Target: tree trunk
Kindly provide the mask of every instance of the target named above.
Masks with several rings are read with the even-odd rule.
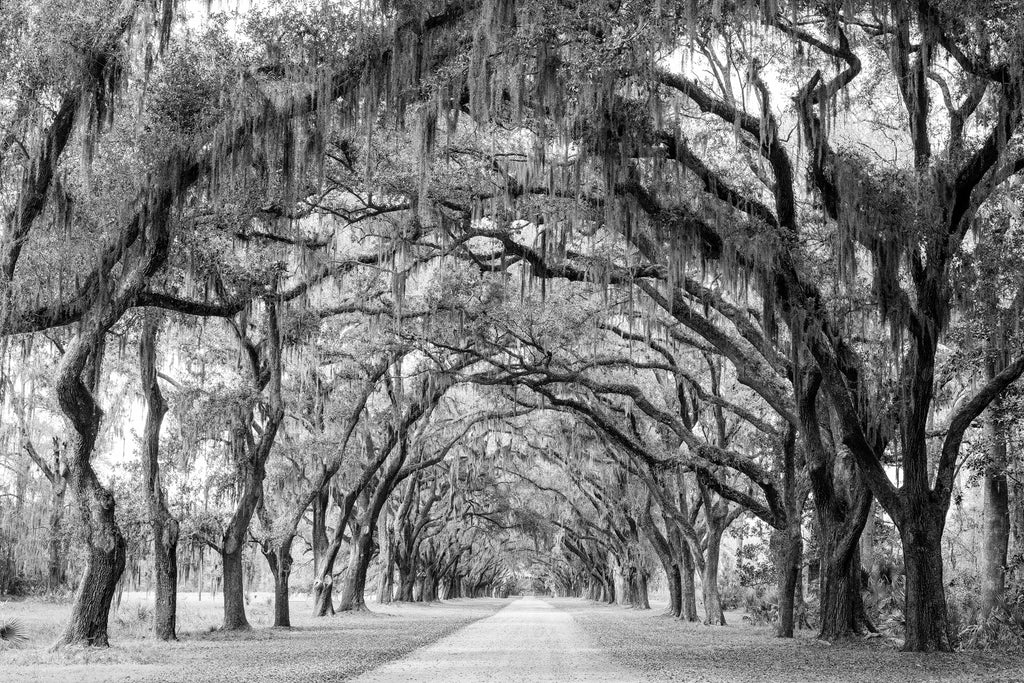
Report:
[[[159,452],[160,431],[167,407],[158,383],[156,363],[156,348],[159,320],[152,312],[146,312],[140,342],[140,373],[147,414],[142,440],[142,465],[149,520],[154,542],[155,605],[154,612],[154,635],[161,640],[176,640],[177,547],[179,538],[179,524],[171,515],[167,507],[164,491],[160,481]]]
[[[351,551],[349,566],[343,584],[340,602],[337,608],[337,612],[356,611],[363,611],[367,609],[365,603],[364,597],[366,578],[372,553],[373,523],[364,525]]]
[[[177,520],[170,518],[162,527],[160,537],[154,538],[155,609],[154,614],[154,633],[157,638],[164,640],[176,640],[176,604],[177,582],[177,549],[179,533],[179,526]],[[156,533],[156,524],[153,531]]]
[[[314,585],[314,616],[320,617],[335,614],[333,602],[333,576],[329,573],[322,579],[317,581]]]
[[[241,543],[226,543],[221,552],[223,573],[223,580],[224,618],[222,630],[247,630],[251,628],[245,613],[243,556]]]
[[[1005,435],[999,424],[1000,412],[1000,401],[995,399],[987,412],[985,423],[990,455],[983,482],[984,498],[984,543],[982,577],[982,611],[986,616],[1004,604],[1006,572],[1010,527],[1008,482],[1006,473],[1007,455]],[[990,366],[990,375],[994,375],[995,368]]]
[[[861,569],[859,557],[859,544],[853,543],[847,552],[830,553],[827,549],[823,549],[821,574],[823,587],[820,597],[820,616],[821,624],[819,639],[832,642],[868,631],[876,631],[867,616],[861,592]]]
[[[860,537],[860,554],[861,564],[864,569],[870,576],[874,576],[875,570],[875,545],[874,540],[876,532],[876,509],[877,505],[876,501],[872,500],[865,525]]]
[[[725,626],[726,622],[721,603],[718,585],[718,574],[720,555],[721,538],[722,530],[716,528],[710,524],[707,534],[707,544],[705,564],[702,580],[702,586],[705,615],[705,624]]]
[[[288,535],[280,540],[276,547],[272,546],[265,548],[264,554],[274,578],[275,593],[274,598],[274,620],[273,627],[282,628],[291,628],[290,617],[289,590],[289,583],[293,560],[291,554],[291,548],[294,536]]]
[[[650,610],[648,584],[648,580],[646,574],[641,571],[637,571],[635,578],[635,594],[633,606],[639,609]]]
[[[342,542],[342,534],[339,526],[335,538],[323,554],[321,561],[314,574],[314,582],[313,586],[314,600],[313,616],[321,617],[335,614],[333,602],[333,567]]]
[[[432,566],[428,564],[424,573],[421,596],[421,601],[427,603],[434,602],[438,600],[437,592],[438,580],[434,573]]]
[[[699,622],[697,607],[695,576],[695,569],[690,549],[683,544],[680,547],[682,563],[681,572],[681,611],[680,618],[689,622]]]
[[[667,614],[677,618],[682,616],[682,581],[679,565],[674,563],[665,567],[670,599]]]
[[[109,646],[108,622],[111,603],[126,563],[126,544],[116,520],[114,498],[110,491],[100,484],[91,466],[91,459],[103,413],[93,398],[93,392],[98,388],[102,354],[102,336],[98,336],[97,346],[90,349],[81,335],[68,348],[61,362],[57,391],[57,398],[63,412],[74,427],[73,444],[68,469],[68,489],[71,493],[86,556],[85,569],[77,590],[68,623],[57,645],[81,644],[99,646]],[[83,374],[88,378],[89,387],[83,381]]]
[[[90,468],[86,482],[80,481],[81,477],[73,474],[70,486],[79,506],[86,508],[86,566],[77,590],[68,623],[57,645],[81,644],[104,647],[109,645],[108,622],[110,609],[117,585],[125,568],[126,558],[126,543],[115,521],[113,496],[97,482]]]
[[[415,573],[407,570],[405,571],[399,571],[399,584],[397,601],[405,602],[413,602],[413,589],[415,581]]]
[[[922,506],[913,509],[900,530],[906,571],[906,633],[905,650],[918,652],[937,651],[953,651],[955,641],[949,620],[944,586],[941,548],[942,526],[944,520],[934,520],[936,512]]]
[[[777,565],[779,612],[779,621],[777,632],[778,637],[792,638],[794,634],[795,620],[795,597],[797,585],[799,581],[803,547],[800,525],[800,519],[788,523],[786,531],[775,532],[780,535],[779,550]]]
[[[390,541],[387,545],[387,557],[381,560],[381,570],[378,594],[378,604],[384,604],[391,603],[394,595],[394,577],[395,569],[394,548]]]
[[[65,583],[65,554],[62,550],[62,522],[66,484],[60,472],[59,463],[55,475],[55,481],[51,482],[52,491],[48,525],[48,560],[47,591],[53,594]]]
[[[254,408],[242,405],[235,408],[230,443],[233,461],[238,463],[241,491],[231,518],[223,535],[221,547],[224,578],[224,630],[244,630],[250,628],[244,609],[244,578],[242,557],[250,523],[262,498],[266,467],[279,428],[284,417],[284,410],[281,389],[281,340],[277,303],[267,303],[266,359],[264,363],[253,344],[245,337],[240,338],[245,357],[249,358],[253,387],[258,392],[268,387],[268,411],[258,439],[254,444],[250,434],[255,414]]]

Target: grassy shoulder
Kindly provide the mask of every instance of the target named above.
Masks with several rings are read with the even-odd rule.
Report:
[[[902,653],[878,640],[830,645],[817,641],[813,632],[802,631],[796,639],[778,639],[770,627],[756,627],[745,624],[739,613],[728,613],[729,627],[712,627],[685,623],[662,615],[659,609],[644,611],[601,605],[580,599],[552,599],[551,604],[570,613],[595,646],[607,652],[615,660],[654,681],[758,682],[777,681],[786,683],[855,681],[909,683],[928,681],[1024,681],[1024,665],[1017,654],[975,652],[918,654]]]
[[[215,629],[220,620],[221,601],[181,595],[179,611],[179,640],[170,644],[155,640],[149,633],[150,612],[144,595],[125,598],[111,618],[111,648],[50,648],[62,628],[70,606],[30,600],[0,604],[0,620],[14,618],[25,623],[29,643],[18,648],[0,646],[0,678],[21,681],[276,681],[335,681],[350,678],[436,640],[500,609],[509,601],[484,599],[457,600],[427,605],[415,604],[371,605],[372,611],[317,619],[309,615],[312,604],[299,599],[291,603],[294,629],[271,629],[273,605],[266,596],[255,596],[246,609],[254,630],[240,633],[223,633]]]

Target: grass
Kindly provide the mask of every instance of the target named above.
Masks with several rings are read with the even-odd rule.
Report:
[[[3,680],[96,682],[103,681],[293,681],[345,680],[442,637],[501,608],[507,600],[459,600],[430,605],[402,605],[372,606],[375,611],[317,619],[310,616],[312,601],[296,599],[291,602],[293,629],[271,629],[273,614],[271,595],[254,595],[247,606],[247,615],[254,630],[238,633],[217,631],[221,616],[221,601],[184,594],[179,596],[179,641],[168,643],[156,640],[150,634],[152,611],[147,595],[124,595],[118,609],[111,616],[111,648],[72,647],[55,650],[50,647],[60,634],[70,606],[34,600],[0,603],[0,621],[15,619],[21,621],[29,641],[25,646],[0,648],[0,669]]]
[[[831,645],[816,640],[814,632],[803,631],[794,639],[776,639],[772,627],[755,627],[743,623],[740,612],[726,614],[728,627],[711,627],[686,623],[661,615],[665,605],[652,603],[653,610],[641,611],[601,605],[578,599],[553,599],[550,603],[571,613],[576,622],[597,646],[607,651],[617,662],[642,674],[645,680],[664,681],[702,681],[728,683],[783,681],[787,683],[852,681],[910,683],[929,681],[1024,681],[1024,667],[1017,654],[968,652],[950,654],[936,653],[924,654],[900,652],[877,639],[871,641]]]

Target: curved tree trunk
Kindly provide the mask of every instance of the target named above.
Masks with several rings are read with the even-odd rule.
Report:
[[[58,645],[81,644],[99,646],[109,646],[108,623],[111,604],[126,563],[126,544],[115,519],[113,495],[98,483],[90,467],[84,473],[73,468],[69,485],[81,514],[86,547],[86,566],[75,595],[69,620]]]
[[[313,615],[319,617],[335,614],[333,599],[333,568],[341,546],[343,536],[341,526],[345,522],[342,520],[330,545],[323,554],[320,564],[316,569],[313,587],[314,601]]]
[[[349,567],[342,585],[342,591],[337,611],[341,612],[366,610],[364,595],[367,574],[372,554],[373,524],[364,524],[361,532],[351,550]]]
[[[808,475],[814,495],[815,512],[820,536],[820,639],[831,642],[875,629],[868,618],[861,593],[860,537],[871,509],[872,495],[856,469],[845,466],[836,448],[826,450],[822,438],[822,430],[816,404],[821,375],[810,373],[799,400],[800,422],[807,453]]]
[[[333,577],[328,573],[323,580],[320,580],[314,584],[314,607],[313,612],[314,616],[322,617],[335,614],[333,602]]]
[[[71,456],[68,466],[68,485],[86,553],[86,565],[76,593],[68,623],[57,645],[82,644],[100,646],[109,646],[108,625],[109,613],[116,587],[124,570],[126,561],[126,545],[115,516],[115,503],[112,493],[100,484],[90,463],[103,414],[92,395],[98,386],[102,355],[102,335],[96,334],[94,347],[89,348],[88,338],[83,333],[69,347],[62,359],[57,387],[57,398],[63,412],[73,426]],[[88,377],[89,387],[82,381],[83,374]]]

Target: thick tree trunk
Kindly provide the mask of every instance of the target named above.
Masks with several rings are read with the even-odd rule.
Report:
[[[674,550],[669,543],[670,527],[667,535],[662,535],[660,531],[656,526],[649,512],[643,519],[643,528],[662,566],[664,572],[669,593],[669,602],[666,614],[675,617],[680,617],[682,608],[681,581],[681,573],[678,560],[674,555]],[[666,519],[666,524],[672,523]]]
[[[665,567],[666,576],[669,592],[669,602],[667,614],[677,618],[682,616],[682,585],[681,572],[679,566],[674,563]]]
[[[704,623],[708,625],[725,626],[726,622],[721,602],[718,584],[718,577],[722,529],[709,528],[707,535],[707,545],[704,571],[702,577],[702,590],[705,614],[705,619]]]
[[[342,585],[342,591],[340,601],[337,608],[337,612],[356,611],[363,611],[367,609],[364,598],[366,578],[372,554],[373,524],[363,524],[363,528],[351,550],[349,567]]]
[[[103,413],[92,397],[98,385],[102,354],[102,336],[91,350],[80,337],[70,344],[61,363],[57,391],[57,398],[62,410],[74,427],[74,440],[69,463],[67,487],[71,494],[86,557],[85,569],[77,590],[67,625],[57,645],[83,644],[97,646],[109,646],[108,622],[111,603],[126,563],[126,544],[116,520],[113,494],[100,484],[91,466],[91,459]],[[83,374],[88,377],[89,387],[82,381]]]
[[[314,607],[313,612],[314,616],[322,617],[335,614],[333,602],[333,578],[329,572],[322,580],[318,580],[314,585]]]
[[[223,609],[224,619],[222,629],[227,631],[234,630],[247,630],[251,628],[245,613],[243,556],[241,543],[226,543],[221,552],[223,573],[223,593],[224,605]]]
[[[313,616],[321,617],[334,614],[333,595],[333,567],[340,549],[342,535],[339,527],[335,538],[326,549],[322,550],[314,572],[313,593],[314,603]]]
[[[633,606],[639,609],[650,610],[648,583],[648,577],[642,572],[638,570],[635,580],[635,596]]]
[[[608,604],[616,604],[616,597],[615,584],[611,577],[606,576],[602,578],[602,601]]]
[[[178,521],[171,518],[162,525],[161,536],[154,539],[155,608],[154,613],[154,633],[157,638],[164,640],[176,640],[176,604],[177,582],[177,549],[179,533]],[[156,529],[154,524],[154,534]]]
[[[797,585],[799,581],[803,547],[799,518],[794,522],[790,523],[785,531],[775,532],[780,535],[776,571],[778,579],[779,620],[777,631],[779,637],[792,638],[794,634],[795,622],[795,597]]]
[[[984,499],[984,544],[982,574],[982,612],[987,615],[1004,604],[1004,599],[1010,530],[1009,493],[1006,471],[1007,455],[1005,435],[998,422],[1000,404],[998,400],[991,405],[986,417],[986,435],[988,439],[990,456],[983,483]]]
[[[399,572],[399,583],[397,600],[404,602],[413,602],[413,590],[416,578],[415,573],[408,570]]]
[[[861,592],[862,583],[858,544],[854,543],[847,553],[830,553],[823,550],[822,575],[822,593],[820,597],[820,614],[821,626],[819,638],[831,642],[875,629],[868,620]]]
[[[438,598],[437,592],[438,580],[434,573],[433,568],[428,564],[424,573],[421,595],[421,601],[426,603],[435,602]]]
[[[1005,584],[1009,537],[1008,487],[1006,474],[988,472],[984,480],[984,543],[982,577],[982,610],[985,615],[1004,604]]]
[[[808,454],[807,466],[814,497],[820,554],[819,576],[820,626],[819,638],[830,642],[874,629],[867,616],[861,593],[860,538],[871,508],[872,495],[853,467],[844,467],[844,459],[836,449],[825,450],[822,440],[816,405],[819,376],[810,376],[805,392],[800,398],[801,429]]]
[[[274,621],[273,626],[279,628],[290,628],[289,582],[293,561],[291,554],[291,548],[294,536],[286,535],[276,546],[265,549],[264,554],[274,578],[275,593],[274,598]]]
[[[934,520],[935,512],[922,506],[913,509],[900,530],[906,571],[906,638],[904,650],[909,651],[953,651],[955,641],[949,620],[944,585],[941,546],[943,520],[939,521]]]
[[[71,488],[79,506],[87,508],[85,516],[87,546],[86,553],[86,566],[77,590],[68,623],[57,645],[84,644],[94,646],[109,646],[108,623],[110,609],[117,585],[125,568],[126,558],[126,543],[115,521],[113,496],[96,481],[90,470],[88,474],[88,482],[81,482],[77,476],[72,477]]]

